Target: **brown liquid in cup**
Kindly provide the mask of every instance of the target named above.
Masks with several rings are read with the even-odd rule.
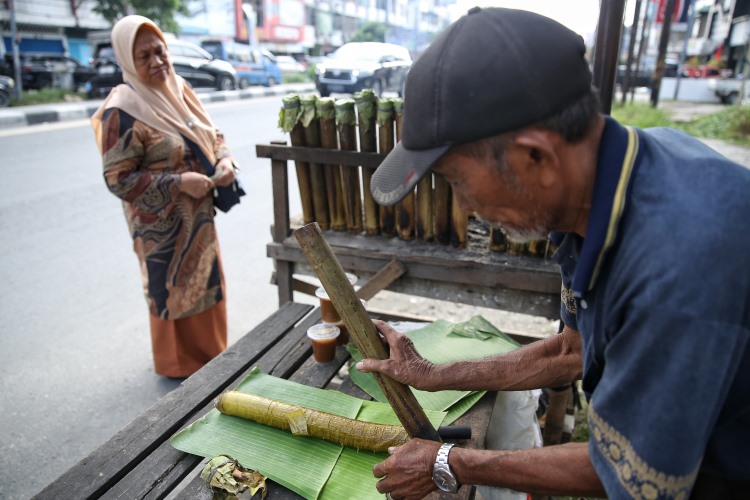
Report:
[[[331,362],[335,359],[337,340],[338,342],[338,337],[318,340],[314,339],[311,339],[314,359],[320,363],[327,363]]]
[[[336,323],[336,325],[339,329],[340,333],[337,339],[337,345],[347,345],[350,341],[350,336],[347,328],[344,322]]]
[[[320,303],[322,320],[324,323],[335,324],[341,322],[341,319],[333,304],[330,299],[320,298]]]

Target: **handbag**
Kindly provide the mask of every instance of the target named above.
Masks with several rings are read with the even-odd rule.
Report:
[[[226,213],[235,205],[240,203],[240,197],[247,195],[237,177],[229,186],[216,186],[214,190],[213,203],[216,208]],[[216,170],[199,146],[183,135],[183,138],[188,145],[193,154],[202,164],[209,177],[214,177]]]

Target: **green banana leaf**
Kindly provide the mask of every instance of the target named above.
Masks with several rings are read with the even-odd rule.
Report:
[[[179,450],[209,458],[219,455],[233,456],[244,467],[258,471],[269,478],[308,499],[375,498],[383,499],[374,487],[377,480],[372,474],[372,466],[386,458],[388,454],[348,448],[315,438],[295,436],[288,432],[237,417],[224,415],[213,409],[208,414],[173,436],[170,443]],[[264,374],[256,367],[235,390],[256,394],[344,416],[373,422],[395,424],[399,421],[388,404],[361,400],[336,391],[317,389]],[[426,411],[427,416],[436,428],[443,422],[445,412]]]
[[[404,333],[410,338],[421,355],[434,363],[439,364],[468,359],[477,359],[508,352],[517,348],[520,344],[496,328],[483,317],[476,316],[465,322],[456,324],[443,320],[439,320],[422,328]],[[430,392],[411,389],[422,408],[448,412],[444,424],[449,425],[471,408],[485,393],[485,391],[457,391],[453,390]],[[353,382],[377,401],[388,402],[372,374],[360,372],[352,364],[349,368],[349,375]],[[363,358],[354,344],[350,344],[346,346],[355,362]]]

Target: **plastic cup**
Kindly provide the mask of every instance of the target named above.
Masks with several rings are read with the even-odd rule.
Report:
[[[311,341],[314,359],[320,363],[328,363],[334,360],[335,356],[335,351],[340,331],[336,325],[322,323],[315,325],[309,328],[307,334]]]
[[[341,323],[341,318],[333,305],[333,304],[324,288],[321,287],[316,290],[316,295],[319,299],[320,303],[322,319],[324,323],[332,324]]]
[[[337,345],[347,345],[350,341],[350,336],[347,328],[344,322],[340,322],[333,325],[339,328],[340,333],[337,339]]]

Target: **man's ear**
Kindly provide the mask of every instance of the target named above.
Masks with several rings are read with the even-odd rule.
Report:
[[[517,132],[514,136],[512,145],[507,152],[510,165],[517,167],[516,174],[520,176],[527,176],[526,180],[544,187],[550,187],[558,181],[560,162],[558,150],[561,144],[561,138],[556,134],[550,131],[539,129],[528,128]]]

